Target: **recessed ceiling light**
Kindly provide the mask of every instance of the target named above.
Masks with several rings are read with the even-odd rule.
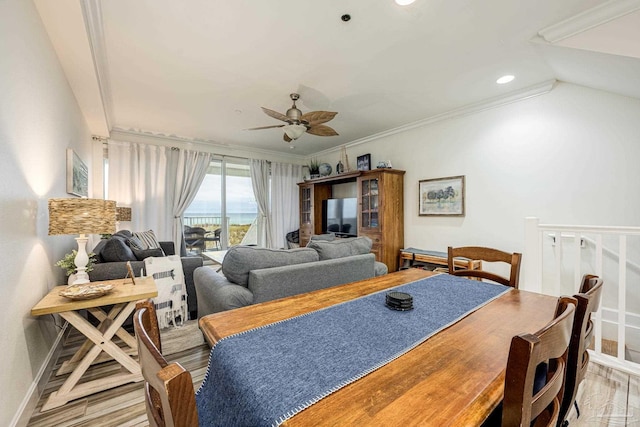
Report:
[[[403,6],[411,4],[416,0],[395,0],[395,2],[399,5]]]
[[[501,84],[505,84],[510,82],[514,80],[515,77],[512,75],[504,75],[496,80],[496,83]]]

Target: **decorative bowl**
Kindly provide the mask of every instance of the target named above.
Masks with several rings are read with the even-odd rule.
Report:
[[[68,286],[59,292],[59,295],[72,300],[83,300],[96,298],[104,295],[113,290],[113,284],[99,283],[88,283],[90,284],[72,285]]]
[[[319,172],[321,176],[328,176],[331,174],[332,170],[332,168],[330,164],[326,163],[323,163],[319,165]]]

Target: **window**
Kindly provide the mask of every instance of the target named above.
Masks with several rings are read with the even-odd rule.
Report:
[[[211,162],[206,176],[195,198],[183,215],[185,225],[202,227],[214,234],[217,229],[219,234],[210,237],[220,237],[220,241],[213,239],[207,239],[206,250],[226,249],[231,246],[242,244],[255,244],[257,239],[256,225],[257,211],[257,204],[253,193],[248,162],[238,159],[217,159]]]

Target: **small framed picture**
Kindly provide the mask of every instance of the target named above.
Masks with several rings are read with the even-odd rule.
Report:
[[[67,193],[82,197],[88,197],[88,169],[86,165],[72,149],[67,149]]]
[[[371,155],[369,154],[364,154],[366,155],[358,156],[357,159],[357,169],[362,171],[366,171],[371,170]]]
[[[136,284],[135,281],[135,275],[133,271],[132,266],[130,261],[127,261],[126,266],[128,273],[127,271],[127,275],[125,278],[125,282],[123,282],[123,284],[127,284],[126,280],[129,276],[131,278],[131,282],[134,286]]]
[[[465,216],[465,176],[455,176],[442,178],[421,180],[419,182],[419,216]]]

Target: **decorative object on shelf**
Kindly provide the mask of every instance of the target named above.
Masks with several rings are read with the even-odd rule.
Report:
[[[357,169],[361,171],[366,171],[371,170],[371,155],[369,154],[364,154],[366,155],[358,156],[357,159]]]
[[[309,170],[310,177],[311,179],[318,178],[320,175],[319,169],[320,167],[320,163],[315,158],[310,160],[308,165],[307,166]]]
[[[380,169],[381,168],[392,168],[390,159],[386,161],[379,161],[376,167]]]
[[[332,168],[330,164],[326,163],[321,163],[319,166],[319,170],[320,176],[328,176],[331,174],[332,170]]]
[[[351,171],[351,169],[346,149],[347,148],[343,146],[341,149],[340,160],[342,162],[343,166],[343,172],[347,173]]]
[[[88,197],[88,169],[84,162],[80,158],[72,149],[67,149],[67,180],[66,187],[67,193],[83,197]]]
[[[72,285],[67,287],[59,292],[59,295],[72,300],[86,300],[100,297],[112,291],[114,287],[113,284],[101,283],[91,283],[93,284]]]
[[[86,250],[86,244],[88,240],[86,234],[111,234],[115,232],[116,209],[116,202],[108,200],[80,198],[70,198],[66,199],[49,199],[48,203],[49,219],[49,235],[80,234],[77,238],[78,248],[74,261],[76,268],[76,279],[73,284],[82,284],[89,283],[87,268],[89,257]]]
[[[442,178],[421,180],[419,182],[419,216],[465,216],[464,204],[465,194],[465,176],[454,176]]]
[[[344,171],[344,167],[341,160],[339,160],[336,166],[336,174],[342,174]]]

